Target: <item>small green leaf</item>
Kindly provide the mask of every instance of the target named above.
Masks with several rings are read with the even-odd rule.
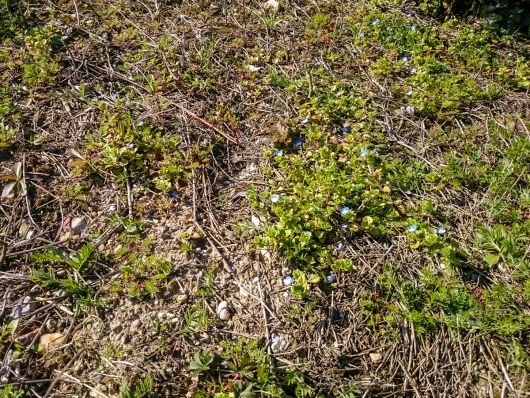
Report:
[[[485,255],[485,260],[489,266],[493,266],[497,264],[498,263],[500,259],[499,255],[491,254],[492,253]]]

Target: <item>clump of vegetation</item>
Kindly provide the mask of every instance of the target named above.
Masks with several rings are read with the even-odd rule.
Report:
[[[530,150],[528,110],[530,81],[529,43],[522,38],[529,26],[522,2],[438,1],[397,2],[393,0],[288,2],[176,2],[0,0],[0,150],[3,199],[0,214],[0,288],[7,304],[0,315],[2,397],[46,396],[57,368],[79,381],[60,385],[66,395],[104,394],[130,398],[194,395],[198,397],[355,397],[377,395],[522,395],[530,367],[528,332],[530,328]],[[75,214],[91,222],[81,235],[70,234],[60,223]],[[42,334],[68,336],[68,344],[46,351]],[[123,368],[132,370],[126,383],[119,376]],[[411,368],[411,351],[419,365]],[[35,367],[35,353],[44,354]]]
[[[22,398],[25,396],[24,391],[17,388],[13,386],[8,384],[8,385],[1,389],[0,392],[0,398]]]
[[[45,264],[45,267],[34,268],[31,278],[32,281],[44,288],[61,289],[64,295],[73,297],[78,305],[83,308],[98,305],[104,305],[104,303],[95,299],[95,295],[96,291],[90,282],[90,276],[93,276],[97,266],[96,254],[92,244],[88,243],[80,247],[77,252],[70,255],[66,254],[54,247],[47,248],[44,252],[33,254],[31,259],[37,264]]]
[[[199,387],[200,391],[195,392],[194,397],[199,398],[214,396],[218,398],[223,398],[265,395],[273,397],[280,397],[293,396],[299,398],[313,396],[314,390],[305,382],[304,377],[300,372],[292,370],[283,371],[285,374],[279,375],[267,353],[253,341],[238,340],[235,344],[227,341],[221,342],[221,348],[219,353],[215,353],[205,350],[196,354],[188,367],[199,377],[200,383]]]
[[[123,384],[118,398],[151,398],[157,396],[154,392],[154,380],[150,377],[146,377],[131,384],[130,386],[127,382]]]
[[[91,155],[91,162],[80,164],[88,170],[96,170],[102,174],[111,173],[121,182],[129,178],[150,184],[162,191],[169,192],[175,189],[190,178],[192,170],[197,168],[208,159],[212,147],[195,145],[188,149],[184,149],[181,142],[183,138],[177,134],[169,134],[162,129],[135,117],[135,111],[127,107],[124,101],[118,99],[112,107],[105,104],[100,104],[101,112],[101,127],[88,136],[86,147]]]
[[[400,338],[403,320],[412,324],[416,334],[435,333],[444,327],[459,332],[476,330],[502,340],[507,339],[520,348],[526,345],[524,334],[530,324],[526,302],[528,286],[528,223],[529,142],[524,125],[518,128],[524,135],[512,134],[517,125],[504,126],[492,124],[487,141],[480,138],[472,126],[465,132],[460,125],[443,129],[435,126],[441,122],[451,125],[453,117],[480,102],[498,99],[508,92],[528,87],[528,60],[519,55],[507,59],[497,46],[508,41],[489,25],[458,27],[453,20],[436,27],[415,21],[412,15],[391,12],[369,5],[351,13],[349,31],[358,47],[354,58],[374,75],[390,81],[381,93],[393,98],[387,105],[373,93],[369,83],[360,79],[353,85],[331,79],[323,65],[314,66],[309,77],[287,79],[273,71],[268,77],[270,83],[296,95],[299,100],[299,120],[287,122],[288,133],[268,155],[270,160],[265,170],[272,189],[251,192],[252,204],[268,216],[268,221],[255,239],[258,245],[278,250],[293,268],[291,293],[304,300],[323,283],[332,286],[335,279],[329,272],[355,274],[356,266],[346,248],[359,240],[368,238],[392,246],[405,236],[409,247],[437,266],[414,265],[414,273],[406,272],[410,265],[386,263],[375,282],[364,290],[361,305],[367,324],[381,333]],[[445,192],[461,193],[465,188],[485,197],[486,224],[477,224],[468,239],[456,239],[448,232],[450,217],[439,206]],[[414,118],[420,117],[438,133],[425,139],[426,145],[447,148],[434,165],[416,152],[412,146],[403,142],[390,124],[381,129],[380,112],[402,119],[398,128],[415,128]],[[334,54],[323,58],[332,64]],[[307,26],[317,26],[311,18]]]

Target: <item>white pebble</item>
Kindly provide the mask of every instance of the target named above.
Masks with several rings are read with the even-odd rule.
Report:
[[[226,301],[222,301],[218,304],[216,312],[220,320],[225,321],[229,320],[231,316],[231,311]]]

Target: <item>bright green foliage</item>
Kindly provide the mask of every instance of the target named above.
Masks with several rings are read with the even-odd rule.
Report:
[[[0,390],[0,398],[23,398],[25,395],[24,391],[17,388],[11,385],[7,385]]]
[[[104,104],[100,105],[102,111],[101,120],[101,127],[88,136],[86,146],[93,154],[93,161],[89,164],[82,164],[87,169],[94,168],[101,173],[112,172],[120,181],[129,178],[149,181],[154,184],[156,188],[165,191],[172,191],[180,182],[187,181],[191,175],[191,170],[196,168],[208,158],[211,146],[195,146],[185,151],[180,148],[181,135],[168,135],[161,129],[147,123],[134,116],[135,111],[127,108],[123,101],[118,100],[113,108]]]
[[[50,263],[65,264],[70,266],[82,275],[86,274],[92,267],[95,264],[89,260],[93,259],[94,249],[93,244],[89,243],[80,247],[77,252],[70,256],[66,255],[56,248],[54,247],[49,247],[45,252],[34,254],[31,258],[37,262],[45,262]]]
[[[26,83],[33,85],[48,85],[54,82],[60,70],[60,65],[54,54],[54,47],[59,46],[59,36],[57,30],[51,27],[33,28],[24,38],[25,48],[21,56],[22,58],[23,78]]]
[[[186,334],[190,334],[204,331],[209,326],[210,322],[207,311],[203,305],[196,303],[192,307],[188,309],[184,316],[184,325],[181,331]]]
[[[160,290],[172,269],[171,263],[164,260],[155,255],[145,256],[138,256],[133,253],[127,259],[127,264],[121,267],[121,271],[123,275],[123,279],[122,283],[124,287],[132,297],[139,298],[152,297],[156,295]]]
[[[219,354],[213,354],[206,351],[196,354],[190,365],[190,369],[199,376],[201,391],[195,393],[195,397],[242,398],[265,396],[282,398],[291,397],[301,398],[312,396],[314,390],[307,385],[302,374],[296,371],[288,370],[280,375],[273,365],[270,358],[264,350],[260,348],[254,340],[246,341],[238,340],[235,344],[225,341],[221,342],[221,350]]]
[[[382,12],[371,6],[367,6],[352,15],[350,29],[356,44],[363,50],[359,60],[368,67],[374,75],[381,77],[392,75],[400,78],[401,84],[392,86],[392,93],[403,102],[413,106],[416,114],[435,118],[446,117],[457,113],[478,101],[495,99],[500,96],[505,88],[527,88],[529,83],[529,61],[521,57],[508,58],[496,51],[496,47],[507,39],[498,37],[495,32],[486,27],[456,26],[456,22],[452,20],[438,28],[424,25],[420,22],[396,13]]]
[[[530,147],[524,120],[516,117],[503,121],[465,125],[464,112],[484,100],[492,100],[528,86],[528,59],[520,53],[508,57],[498,49],[511,40],[488,26],[461,24],[452,20],[442,25],[427,25],[397,11],[380,11],[376,5],[364,5],[352,11],[348,34],[356,43],[355,61],[375,80],[386,83],[381,95],[393,98],[382,106],[380,95],[373,95],[374,86],[357,76],[353,83],[331,78],[325,67],[313,66],[307,77],[289,78],[273,69],[268,71],[267,82],[296,96],[300,119],[286,123],[288,132],[274,152],[266,152],[270,159],[265,171],[271,189],[251,192],[252,204],[269,218],[255,240],[258,245],[277,249],[293,268],[291,292],[295,298],[308,300],[330,270],[356,272],[349,256],[340,250],[356,239],[367,237],[400,245],[404,236],[410,248],[421,253],[423,265],[414,264],[412,275],[408,264],[386,265],[377,279],[364,291],[360,304],[368,327],[397,338],[402,338],[403,319],[412,324],[417,334],[435,332],[440,328],[449,328],[457,332],[474,330],[513,342],[513,355],[519,363],[527,363],[521,351],[528,347],[523,335],[529,328],[530,266],[528,260],[530,197],[529,181]],[[462,227],[447,208],[447,194],[470,199],[470,191],[482,199],[484,223],[463,239],[452,232]],[[384,132],[376,121],[381,119],[380,108],[395,117]],[[419,120],[428,126],[418,146],[413,145]],[[414,138],[401,148],[394,141],[408,134]],[[328,53],[323,58],[331,64],[341,57]],[[311,19],[306,23],[314,32],[319,25]],[[431,261],[438,267],[426,267]],[[403,124],[395,125],[401,116]],[[431,157],[430,150],[439,154]]]
[[[416,333],[421,334],[434,331],[443,324],[456,331],[465,331],[473,329],[499,336],[515,338],[530,325],[530,317],[518,308],[521,298],[517,291],[503,283],[498,283],[487,289],[462,282],[457,275],[450,272],[441,273],[428,269],[422,270],[419,284],[400,276],[393,267],[387,264],[376,282],[376,295],[366,292],[366,298],[360,303],[368,320],[367,325],[374,327],[395,327],[397,318],[402,317],[413,323]]]
[[[94,302],[94,290],[84,277],[88,276],[93,271],[96,264],[96,257],[94,252],[93,245],[89,243],[83,246],[76,252],[70,256],[62,252],[54,247],[50,247],[42,253],[37,253],[32,255],[32,260],[36,263],[43,263],[48,265],[44,268],[38,268],[33,271],[31,277],[32,281],[43,287],[63,289],[67,296],[71,296],[75,298],[77,303],[83,307],[97,305],[104,305],[104,302]],[[59,267],[63,268],[58,270]]]
[[[152,377],[147,377],[137,381],[131,385],[124,383],[120,391],[119,398],[152,398],[159,395],[154,394],[154,383]]]
[[[321,122],[300,126],[294,137],[296,149],[283,148],[283,154],[272,157],[282,177],[278,186],[273,186],[272,192],[262,192],[253,199],[256,206],[270,213],[273,223],[267,226],[264,235],[257,239],[258,245],[278,247],[288,260],[298,267],[317,272],[329,268],[350,270],[353,266],[333,256],[333,245],[340,239],[356,234],[366,233],[376,236],[385,235],[393,224],[401,218],[396,208],[397,199],[392,193],[387,175],[375,148],[370,143],[367,138],[372,129],[368,124],[362,122],[363,108],[366,104],[364,100],[358,100],[354,89],[335,84],[330,91],[315,87],[313,97],[302,108],[306,115]],[[329,144],[325,126],[345,118],[360,118],[340,144]]]

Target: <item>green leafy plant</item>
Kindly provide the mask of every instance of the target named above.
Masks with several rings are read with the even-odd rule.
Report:
[[[193,371],[197,375],[208,372],[213,361],[214,357],[210,352],[204,351],[203,353],[199,352],[195,354],[193,359],[189,365],[189,369]]]
[[[142,379],[135,382],[130,385],[125,381],[120,390],[119,398],[152,398],[158,396],[154,392],[154,380],[150,377],[146,377]]]
[[[185,151],[181,147],[181,136],[176,134],[172,135],[165,133],[162,129],[135,118],[135,109],[128,109],[123,100],[117,100],[112,108],[105,103],[100,104],[101,114],[101,127],[87,137],[86,147],[93,154],[90,162],[80,161],[79,166],[87,170],[96,170],[102,173],[113,173],[121,182],[129,178],[152,183],[157,189],[168,192],[174,190],[179,184],[188,180],[191,175],[191,171],[207,160],[211,149],[210,145],[202,146],[195,145]]]
[[[171,263],[166,261],[155,255],[143,256],[139,256],[132,254],[126,259],[126,265],[122,266],[121,270],[123,277],[123,286],[129,293],[133,297],[137,298],[154,297],[160,290],[172,269]]]
[[[57,30],[50,26],[40,28],[33,28],[29,33],[24,36],[25,49],[21,54],[21,66],[23,70],[23,79],[27,84],[36,85],[47,85],[54,82],[60,70],[60,66],[59,61],[56,57],[54,49],[57,48],[60,42],[60,37]]]
[[[95,301],[94,297],[95,293],[86,278],[93,272],[96,265],[96,256],[94,250],[93,244],[89,243],[80,247],[77,252],[71,255],[66,254],[54,247],[49,247],[42,253],[36,253],[31,256],[32,260],[38,264],[48,264],[47,267],[34,269],[32,273],[31,280],[42,287],[62,289],[66,295],[74,297],[78,303],[83,307],[98,305],[104,306],[106,304],[102,301]]]
[[[192,307],[187,310],[184,316],[184,324],[182,329],[182,333],[190,334],[203,331],[207,328],[210,323],[210,319],[206,310],[201,304],[195,303]]]
[[[24,391],[15,387],[16,386],[10,385],[8,384],[0,390],[0,398],[23,398],[25,395]]]
[[[191,369],[198,375],[201,390],[195,393],[195,397],[213,396],[218,397],[252,397],[262,395],[277,397],[293,396],[299,398],[308,397],[313,394],[313,390],[306,382],[302,373],[293,369],[289,369],[284,373],[276,372],[270,358],[264,350],[260,348],[255,340],[245,341],[239,340],[234,343],[225,341],[221,342],[221,352],[216,356],[206,351],[196,354],[190,365]]]

